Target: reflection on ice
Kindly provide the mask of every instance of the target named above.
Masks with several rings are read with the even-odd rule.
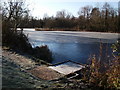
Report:
[[[100,41],[102,42],[104,46],[104,50],[103,52],[104,54],[107,46],[110,54],[111,50],[111,44],[116,42],[118,38],[118,34],[116,33],[107,33],[91,32],[80,32],[64,31],[32,31],[24,30],[24,32],[26,35],[28,34],[29,39],[33,47],[41,45],[48,45],[48,46],[50,49],[52,51],[54,60],[53,63],[56,63],[60,61],[70,60],[74,60],[79,62],[82,63],[86,63],[86,62],[90,55],[95,54],[99,54],[99,49]],[[109,44],[106,44],[107,43]]]

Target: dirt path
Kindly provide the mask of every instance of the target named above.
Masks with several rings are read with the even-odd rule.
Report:
[[[64,76],[64,75],[57,72],[45,66],[38,66],[38,67],[31,70],[28,70],[28,72],[29,72],[36,76],[37,77],[41,78],[45,80],[50,80],[57,79],[63,76]]]
[[[20,68],[29,73],[30,73],[35,76],[42,79],[47,80],[51,80],[62,77],[63,75],[51,69],[44,65],[39,65],[36,63],[31,59],[24,56],[18,54],[14,52],[3,50],[2,51],[2,56],[6,57],[7,59],[8,57],[8,61],[9,60],[20,66]]]

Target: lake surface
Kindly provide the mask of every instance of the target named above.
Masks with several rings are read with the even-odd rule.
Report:
[[[116,33],[107,33],[89,32],[83,32],[61,31],[35,31],[32,29],[23,30],[26,35],[28,35],[29,40],[33,47],[38,46],[44,45],[48,45],[49,49],[52,51],[53,57],[54,59],[52,63],[56,63],[68,60],[72,60],[81,63],[87,63],[89,57],[94,54],[99,55],[100,42],[102,42],[103,47],[104,45],[103,52],[103,56],[106,56],[106,50],[109,55],[112,52],[111,45],[116,42],[118,38],[118,34]]]

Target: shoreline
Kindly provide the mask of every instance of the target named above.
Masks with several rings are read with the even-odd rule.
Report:
[[[55,30],[57,29],[52,30],[54,29],[48,30],[41,28],[43,29],[36,28],[38,29],[34,28],[23,28],[23,32],[24,30],[27,31],[56,31],[60,32],[58,31],[62,32],[60,31],[73,32],[89,32],[102,33],[115,33],[120,34],[120,32],[110,32],[98,31],[85,30],[79,30],[81,31],[75,30]],[[19,31],[22,29],[18,28],[16,29]]]
[[[36,32],[37,31],[70,31],[83,32],[94,32],[107,33],[120,33],[120,32],[111,32],[99,31],[86,30],[77,29],[67,28],[62,28],[64,29],[61,28],[57,29],[59,28],[54,29],[54,28],[49,29],[51,28],[34,28]]]

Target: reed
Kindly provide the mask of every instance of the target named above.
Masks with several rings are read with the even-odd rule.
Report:
[[[87,81],[93,88],[97,88],[110,89],[120,89],[120,52],[118,52],[120,49],[120,42],[118,42],[112,45],[113,49],[113,53],[111,54],[115,57],[113,59],[111,58],[112,59],[106,57],[106,59],[105,60],[109,60],[106,62],[105,63],[103,59],[102,61],[103,57],[102,59],[102,52],[103,46],[101,42],[100,44],[100,52],[99,56],[94,55],[89,59],[91,63],[89,65],[89,70],[84,71],[84,75],[83,79]],[[109,64],[108,62],[109,61]]]

